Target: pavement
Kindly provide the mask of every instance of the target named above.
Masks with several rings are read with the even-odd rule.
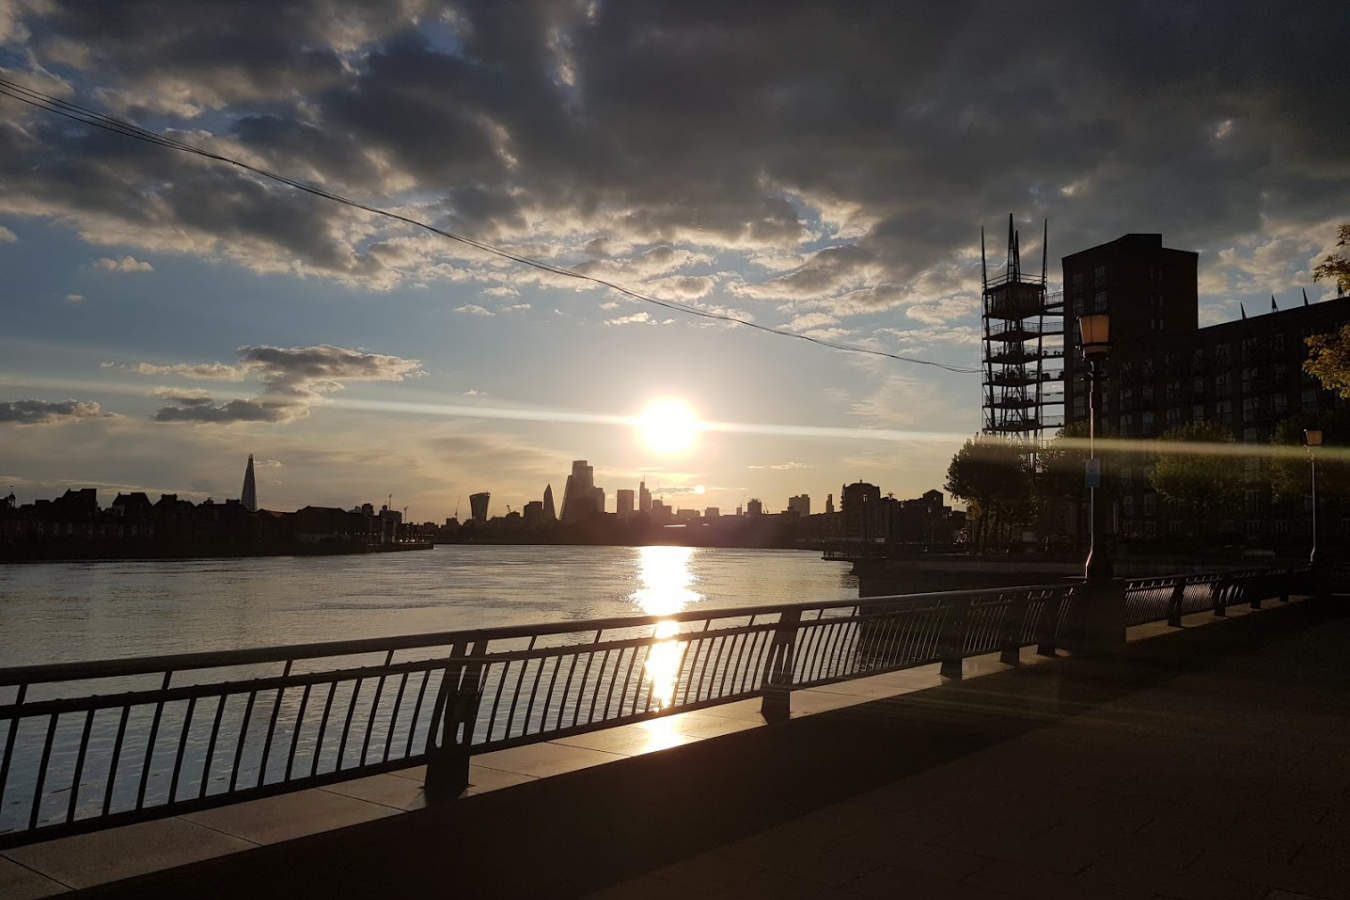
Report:
[[[106,897],[389,896],[665,898],[669,897],[1172,898],[1350,898],[1350,698],[1350,619],[1327,617],[1305,602],[1222,620],[1196,615],[1179,631],[1155,625],[1133,629],[1124,658],[1114,662],[1025,657],[1017,669],[984,657],[967,663],[967,681],[943,684],[933,666],[793,694],[793,721],[764,726],[752,701],[475,757],[469,794],[454,803],[426,806],[418,769],[7,851],[0,858],[0,899],[71,893]]]

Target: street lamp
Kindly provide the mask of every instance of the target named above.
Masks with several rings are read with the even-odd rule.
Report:
[[[1098,552],[1097,535],[1105,530],[1105,504],[1098,504],[1096,497],[1101,478],[1099,465],[1095,455],[1095,437],[1097,413],[1101,406],[1101,382],[1099,365],[1110,354],[1110,316],[1104,312],[1078,316],[1082,355],[1089,365],[1089,461],[1085,475],[1090,496],[1089,525],[1090,549],[1085,565],[1085,577],[1092,581],[1110,580],[1113,575],[1113,566],[1109,549],[1104,547]]]
[[[1308,455],[1310,464],[1312,507],[1311,521],[1312,531],[1312,545],[1310,555],[1310,564],[1315,564],[1317,560],[1317,500],[1315,448],[1322,445],[1323,434],[1320,429],[1310,428],[1305,430],[1305,439],[1308,449]]]

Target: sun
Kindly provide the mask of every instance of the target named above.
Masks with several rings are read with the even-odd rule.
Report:
[[[662,454],[676,454],[685,452],[694,444],[699,428],[699,422],[693,410],[684,402],[678,399],[664,398],[650,402],[635,422],[644,441],[652,450]]]

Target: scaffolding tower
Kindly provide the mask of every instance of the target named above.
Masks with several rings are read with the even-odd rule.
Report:
[[[1063,294],[1047,292],[1047,241],[1042,243],[1042,269],[1039,278],[1021,271],[1019,237],[1009,214],[1007,262],[1002,276],[989,277],[983,227],[981,233],[983,290],[984,368],[984,433],[1026,441],[1033,453],[1044,444],[1046,430],[1062,427],[1064,419],[1064,307]],[[1048,220],[1044,235],[1048,241]]]

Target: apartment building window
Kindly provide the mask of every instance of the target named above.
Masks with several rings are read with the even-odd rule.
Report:
[[[1287,414],[1289,407],[1289,399],[1287,394],[1283,393],[1279,393],[1272,396],[1272,414],[1276,417],[1283,417]]]
[[[1203,348],[1196,347],[1192,352],[1192,371],[1195,372],[1203,371],[1205,359],[1205,352]]]
[[[1278,387],[1282,386],[1288,381],[1288,366],[1282,363],[1278,363],[1273,366],[1272,373],[1272,382]]]
[[[1289,522],[1285,519],[1279,519],[1274,521],[1274,533],[1278,535],[1287,535],[1289,532]]]
[[[1191,391],[1193,397],[1202,397],[1205,393],[1205,379],[1201,376],[1194,376],[1191,380]]]
[[[1134,422],[1134,416],[1131,412],[1127,414],[1122,414],[1119,419],[1120,434],[1124,437],[1133,436]]]
[[[1143,524],[1143,533],[1146,538],[1152,538],[1157,536],[1157,529],[1156,522],[1150,520],[1146,520]]]
[[[1233,422],[1233,405],[1231,401],[1220,401],[1215,403],[1215,418],[1222,424],[1231,426]]]
[[[1303,389],[1302,396],[1302,411],[1306,413],[1316,412],[1319,410],[1318,393],[1317,388]]]
[[[1119,475],[1119,479],[1121,487],[1127,489],[1131,488],[1133,481],[1133,469],[1127,466],[1121,469]]]
[[[1242,412],[1244,421],[1251,421],[1255,419],[1259,416],[1260,408],[1259,398],[1255,397],[1245,397],[1242,402]]]
[[[1244,367],[1241,372],[1242,382],[1242,389],[1244,393],[1251,391],[1256,383],[1259,379],[1259,369],[1256,367]]]
[[[1085,308],[1085,304],[1084,299],[1080,296],[1074,298],[1072,305],[1073,309],[1073,314],[1075,318],[1080,317],[1084,314]]]
[[[1152,405],[1154,401],[1154,389],[1152,385],[1145,385],[1140,391],[1141,403],[1145,405]],[[1147,378],[1152,376],[1151,367],[1146,366],[1144,376]]]
[[[1192,418],[1196,421],[1204,420],[1206,416],[1205,413],[1205,404],[1193,404],[1192,409]]]
[[[1165,387],[1165,400],[1169,403],[1174,403],[1181,399],[1181,382],[1178,380],[1171,380]]]
[[[1086,398],[1082,396],[1075,396],[1073,404],[1074,416],[1081,419],[1087,416],[1087,407]]]
[[[1165,417],[1165,423],[1168,430],[1172,429],[1180,425],[1182,421],[1182,410],[1178,407],[1170,407],[1166,410]]]
[[[1157,514],[1157,495],[1153,492],[1145,492],[1143,496],[1143,506],[1145,515],[1152,516]]]
[[[1135,499],[1133,495],[1127,495],[1121,497],[1121,510],[1123,515],[1131,518],[1134,514],[1134,503]]]
[[[1154,424],[1155,414],[1150,410],[1146,410],[1141,413],[1141,423],[1142,435],[1148,437],[1153,436],[1154,430]]]
[[[1084,283],[1084,273],[1078,272],[1073,274],[1072,280],[1072,284],[1075,290],[1081,289]]]
[[[1231,394],[1231,373],[1224,371],[1214,376],[1213,383],[1214,392],[1216,396],[1226,396]]]
[[[1095,270],[1095,281],[1099,283],[1104,282],[1106,278],[1107,271],[1105,266],[1098,266]]]
[[[1107,311],[1107,295],[1105,291],[1097,291],[1094,300],[1094,312],[1102,312]]]
[[[1221,343],[1214,346],[1214,359],[1216,365],[1228,365],[1231,354],[1231,345],[1228,343]]]
[[[1275,333],[1271,339],[1271,343],[1273,355],[1280,356],[1284,354],[1285,350],[1285,335],[1282,333]]]

